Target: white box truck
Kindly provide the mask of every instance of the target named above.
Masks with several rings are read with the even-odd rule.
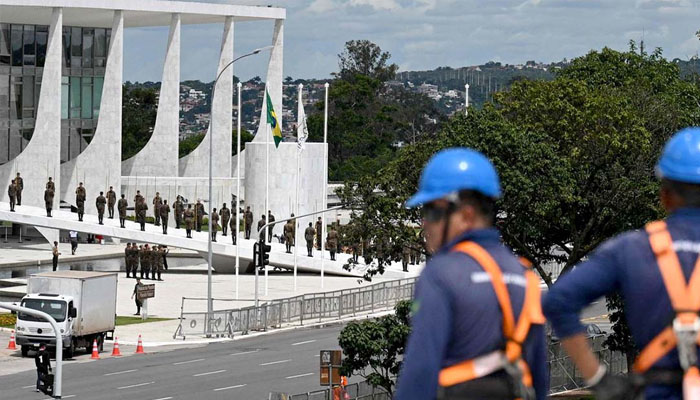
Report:
[[[102,351],[104,341],[107,335],[112,336],[115,328],[117,291],[117,273],[84,271],[55,271],[30,275],[28,281],[27,294],[21,301],[22,306],[46,312],[56,320],[63,338],[61,345],[67,357],[73,357],[76,348],[84,348],[91,353],[93,340],[97,340],[99,351]],[[16,325],[16,341],[21,347],[22,356],[27,356],[29,350],[43,344],[58,348],[53,330],[50,324],[44,320],[27,314],[18,313]]]

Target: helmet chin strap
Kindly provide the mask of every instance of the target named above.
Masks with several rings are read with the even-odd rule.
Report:
[[[439,248],[442,248],[447,242],[447,237],[449,232],[450,218],[451,216],[457,209],[456,203],[454,201],[450,201],[446,209],[445,216],[445,223],[444,225]]]

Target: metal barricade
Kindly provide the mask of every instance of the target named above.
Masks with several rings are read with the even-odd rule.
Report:
[[[233,309],[219,309],[212,312],[209,332],[206,328],[207,313],[202,311],[203,306],[199,303],[197,312],[186,312],[185,300],[207,301],[202,298],[182,298],[180,323],[173,337],[184,339],[188,336],[199,336],[208,334],[218,337],[232,337],[234,333],[247,334],[251,331],[264,331],[292,325],[302,326],[311,323],[336,320],[347,317],[387,310],[393,308],[399,301],[412,299],[416,278],[377,283],[361,288],[340,290],[322,293],[315,293],[269,301],[257,307],[253,306]],[[237,301],[232,299],[213,299],[214,304]]]

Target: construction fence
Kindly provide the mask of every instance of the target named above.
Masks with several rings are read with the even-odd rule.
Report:
[[[291,395],[282,393],[270,393],[267,400],[337,400],[391,400],[390,395],[383,389],[378,387],[374,387],[365,381],[347,385],[341,393],[340,388],[313,391],[304,393]]]
[[[232,337],[236,334],[247,334],[252,331],[263,331],[291,326],[301,326],[321,322],[336,320],[390,310],[400,301],[412,299],[416,278],[411,278],[378,283],[363,287],[322,293],[316,293],[269,301],[257,307],[253,306],[234,309],[221,309],[213,311],[210,316],[205,312],[187,312],[185,302],[192,299],[182,297],[180,323],[173,337],[185,339],[189,336],[203,336],[208,334],[214,337]],[[207,323],[210,329],[207,333]]]

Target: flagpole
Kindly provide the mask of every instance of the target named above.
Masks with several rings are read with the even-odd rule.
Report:
[[[263,214],[265,215],[264,220],[269,223],[268,209],[270,211],[269,204],[269,142],[270,136],[272,135],[271,126],[268,122],[267,125],[267,132],[265,144],[266,148],[266,173],[265,180],[266,184],[265,205],[265,209]],[[268,291],[269,287],[268,282],[268,269],[267,265],[264,265],[265,275],[265,296],[268,296]],[[264,243],[267,243],[267,232],[263,232]],[[265,94],[269,97],[269,92]],[[271,110],[267,110],[268,114]]]
[[[322,189],[322,209],[326,208],[328,203],[327,198],[328,172],[328,148],[327,142],[328,120],[328,101],[329,83],[325,83],[324,88],[325,86],[324,129],[324,163]],[[325,248],[326,226],[325,212],[322,216],[321,239],[321,260],[322,258],[321,267],[321,288],[324,288],[325,257]]]
[[[235,228],[230,232],[234,235],[236,242],[236,258],[235,281],[235,294],[237,300],[239,297],[239,268],[240,264],[239,251],[240,245],[238,236],[238,232],[240,224],[239,205],[240,200],[241,160],[241,117],[242,113],[241,104],[241,94],[242,84],[239,80],[237,84],[237,101],[238,105],[237,120],[237,178],[236,201],[235,207],[236,217]]]
[[[302,96],[303,90],[303,84],[298,84],[298,111],[297,134],[297,140],[298,146],[300,145],[300,133],[303,132],[303,118],[302,114],[303,110]],[[296,175],[295,206],[294,208],[297,215],[299,214],[299,199],[300,177],[300,158],[301,148],[302,147],[298,147],[296,156]],[[299,227],[298,220],[295,221],[294,240],[294,292],[296,295],[297,289],[297,273],[298,263],[297,256],[298,258],[297,244],[296,240],[298,235],[297,234]]]

